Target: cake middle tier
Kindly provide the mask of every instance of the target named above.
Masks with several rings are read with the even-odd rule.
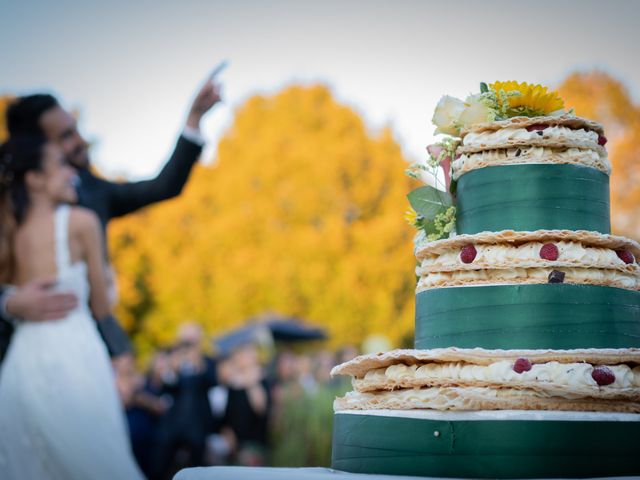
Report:
[[[503,230],[532,231],[543,229],[585,230],[610,233],[609,176],[597,169],[575,165],[549,164],[526,164],[524,165],[494,166],[471,171],[461,176],[457,185],[457,211],[456,230],[458,234],[471,234],[486,231],[499,231]]]
[[[534,285],[503,285],[439,288],[422,291],[416,295],[415,349],[427,349],[451,347],[497,349],[559,349],[592,348],[623,348],[640,347],[640,292],[604,286],[561,284],[538,284]]]

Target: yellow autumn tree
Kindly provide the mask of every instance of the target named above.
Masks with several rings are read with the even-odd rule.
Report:
[[[186,320],[196,320],[211,334],[235,327],[248,318],[269,311],[298,316],[326,327],[335,343],[359,343],[369,333],[384,333],[397,343],[412,335],[415,276],[412,249],[413,230],[403,222],[403,213],[407,207],[406,195],[413,187],[404,173],[407,164],[388,129],[372,135],[356,112],[336,102],[328,88],[321,86],[303,87],[293,86],[273,96],[253,96],[236,113],[234,122],[219,144],[215,166],[197,168],[183,196],[116,223],[111,232],[112,253],[120,279],[121,300],[120,313],[143,353],[172,340],[177,325]]]
[[[576,114],[599,121],[605,126],[605,133],[608,139],[607,147],[612,165],[611,187],[612,227],[616,233],[640,239],[640,143],[640,106],[635,104],[626,87],[619,81],[602,71],[596,70],[585,72],[577,72],[568,76],[561,85],[559,89],[561,95],[565,100],[565,104],[575,109]]]

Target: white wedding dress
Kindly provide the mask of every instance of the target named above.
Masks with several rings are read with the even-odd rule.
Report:
[[[143,478],[131,452],[123,411],[116,390],[113,372],[105,345],[99,336],[96,325],[88,306],[89,287],[86,264],[82,261],[71,265],[68,244],[68,228],[69,206],[62,206],[57,209],[55,217],[56,239],[56,257],[60,290],[72,291],[78,296],[79,306],[64,319],[46,322],[23,322],[16,329],[0,372],[0,479],[5,480],[134,480]]]

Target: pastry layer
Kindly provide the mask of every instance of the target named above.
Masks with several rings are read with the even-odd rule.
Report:
[[[451,272],[436,272],[425,274],[419,279],[416,291],[420,292],[432,288],[483,285],[539,284],[549,283],[549,279],[552,272],[558,269],[551,267],[545,268],[514,268],[494,270],[463,270]],[[563,283],[582,285],[592,285],[607,286],[632,290],[640,290],[640,275],[611,270],[569,267],[560,269],[564,276]]]
[[[504,120],[475,124],[461,132],[462,139],[471,132],[478,133],[488,131],[496,131],[505,128],[524,128],[541,124],[553,126],[561,126],[577,130],[583,129],[593,131],[600,135],[604,134],[604,130],[601,124],[594,121],[572,115],[562,115],[560,116],[530,117],[514,117]]]
[[[583,148],[596,150],[600,147],[598,143],[598,133],[582,129],[576,130],[562,126],[550,126],[542,130],[530,131],[525,128],[506,128],[495,131],[472,132],[466,135],[462,142],[462,146],[458,148],[458,153],[468,153],[521,146],[543,146],[560,148],[564,147],[571,148]]]
[[[526,358],[534,365],[556,362],[565,364],[574,363],[585,363],[597,365],[640,365],[640,348],[590,348],[568,349],[506,349],[460,348],[451,347],[449,348],[417,349],[398,349],[386,352],[362,355],[334,367],[331,372],[331,376],[342,375],[349,375],[361,378],[370,370],[385,368],[396,364],[419,365],[430,363],[452,363],[461,362],[474,365],[489,366],[497,362],[504,361],[513,362],[519,358]]]
[[[574,164],[597,169],[608,175],[611,173],[611,166],[604,149],[596,150],[592,149],[570,148],[563,149],[531,146],[524,146],[498,150],[487,150],[479,152],[463,154],[452,163],[453,178],[457,180],[462,175],[473,170],[492,166],[530,164]]]
[[[627,365],[613,365],[607,366],[615,376],[615,381],[611,385],[599,386],[592,376],[595,367],[589,363],[579,362],[570,363],[550,362],[532,365],[529,371],[515,372],[513,361],[503,360],[487,365],[477,365],[459,362],[415,364],[409,365],[401,363],[382,368],[370,370],[362,377],[353,379],[354,390],[361,392],[442,386],[492,387],[505,388],[522,388],[545,392],[555,396],[563,396],[567,391],[596,398],[621,399],[640,401],[640,367],[636,366],[632,368]]]
[[[622,412],[633,413],[640,413],[640,403],[631,401],[594,399],[568,393],[563,397],[551,396],[547,393],[524,389],[499,389],[483,387],[434,387],[429,388],[376,392],[349,392],[343,397],[334,400],[334,410],[396,409],[401,410],[419,409],[446,410],[532,410],[591,411]]]
[[[636,241],[625,237],[598,233],[591,231],[569,230],[550,230],[522,231],[505,230],[493,232],[487,231],[474,234],[464,234],[416,246],[416,258],[421,261],[428,258],[444,254],[453,250],[461,248],[469,244],[480,246],[503,245],[518,246],[530,243],[546,243],[555,242],[574,243],[594,248],[617,250],[630,250],[636,258],[640,258],[640,244]]]
[[[417,270],[417,275],[422,275],[432,272],[449,272],[459,270],[501,269],[517,268],[556,267],[574,267],[607,269],[630,273],[639,272],[640,268],[636,262],[629,264],[625,263],[612,248],[593,247],[577,242],[558,241],[556,242],[528,242],[521,244],[474,244],[477,253],[475,259],[470,263],[464,263],[461,258],[461,248],[452,248],[429,255],[423,252],[421,264]],[[557,260],[547,260],[541,257],[540,253],[543,245],[554,244],[559,252]]]

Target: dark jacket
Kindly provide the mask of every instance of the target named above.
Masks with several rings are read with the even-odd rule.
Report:
[[[151,204],[174,197],[180,194],[203,148],[180,135],[171,157],[158,175],[153,179],[144,181],[119,183],[106,180],[98,177],[88,169],[83,169],[78,172],[81,182],[78,187],[78,204],[94,211],[99,217],[106,240],[107,227],[110,220],[133,212]],[[113,317],[100,321],[101,333],[112,355],[116,355],[130,349],[127,337]],[[14,328],[8,320],[0,316],[0,363],[6,352]]]
[[[203,149],[198,145],[181,136],[170,159],[155,179],[137,182],[118,183],[99,178],[88,169],[83,169],[78,172],[81,182],[78,188],[78,204],[94,211],[98,216],[105,232],[109,221],[114,218],[124,216],[141,208],[160,201],[172,198],[180,194],[188,178],[193,166]]]

